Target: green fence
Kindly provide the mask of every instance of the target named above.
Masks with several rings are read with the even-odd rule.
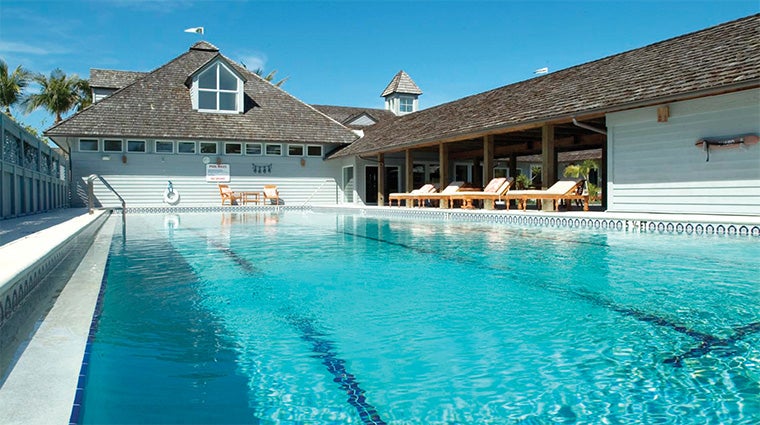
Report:
[[[70,171],[67,159],[56,150],[27,131],[4,113],[0,113],[0,184],[0,219],[10,218],[39,213],[69,206],[69,194],[67,181]]]

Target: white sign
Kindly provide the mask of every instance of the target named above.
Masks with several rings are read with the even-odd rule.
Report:
[[[230,171],[229,164],[206,164],[206,182],[230,182]]]

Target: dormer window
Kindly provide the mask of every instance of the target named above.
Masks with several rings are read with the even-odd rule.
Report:
[[[234,113],[238,113],[242,112],[243,100],[243,87],[244,83],[240,77],[221,61],[217,61],[196,75],[193,79],[194,92],[193,101],[193,108],[203,112]]]
[[[399,110],[402,114],[405,113],[409,113],[414,111],[413,107],[414,101],[414,99],[410,97],[401,97],[399,98],[400,102]]]

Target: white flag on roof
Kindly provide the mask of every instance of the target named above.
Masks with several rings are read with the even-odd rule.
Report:
[[[549,70],[548,67],[543,67],[545,68],[536,69],[534,72],[535,75],[539,75],[548,73]]]
[[[202,27],[192,27],[194,28],[189,28],[184,30],[184,32],[191,33],[195,33],[203,35],[204,33],[204,28]]]

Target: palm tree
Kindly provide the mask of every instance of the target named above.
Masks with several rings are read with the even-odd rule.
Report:
[[[76,87],[78,92],[79,100],[77,104],[77,111],[81,111],[92,104],[92,93],[91,88],[87,79],[80,79]]]
[[[593,184],[589,182],[589,176],[591,171],[600,169],[598,163],[592,159],[585,159],[580,165],[570,164],[564,170],[564,174],[566,177],[583,178],[586,182],[589,194],[593,197],[597,196],[599,192],[599,188]]]
[[[263,70],[262,68],[258,68],[253,72],[257,75],[267,81],[271,83],[274,78],[275,74],[279,71],[275,70],[271,71],[270,73],[265,76],[263,76]],[[287,77],[276,83],[272,83],[277,87],[279,87],[290,78],[288,77]]]
[[[29,82],[31,77],[31,73],[19,65],[10,75],[8,72],[8,67],[5,61],[0,58],[0,107],[4,107],[7,114],[12,117],[10,107],[14,105],[23,99],[23,92]]]
[[[62,121],[62,115],[79,106],[80,110],[87,102],[89,85],[86,80],[82,80],[75,74],[68,76],[60,69],[56,69],[51,72],[49,78],[42,74],[37,74],[31,79],[40,86],[40,92],[35,94],[30,94],[25,101],[26,109],[28,113],[40,107],[55,115],[55,123]]]

